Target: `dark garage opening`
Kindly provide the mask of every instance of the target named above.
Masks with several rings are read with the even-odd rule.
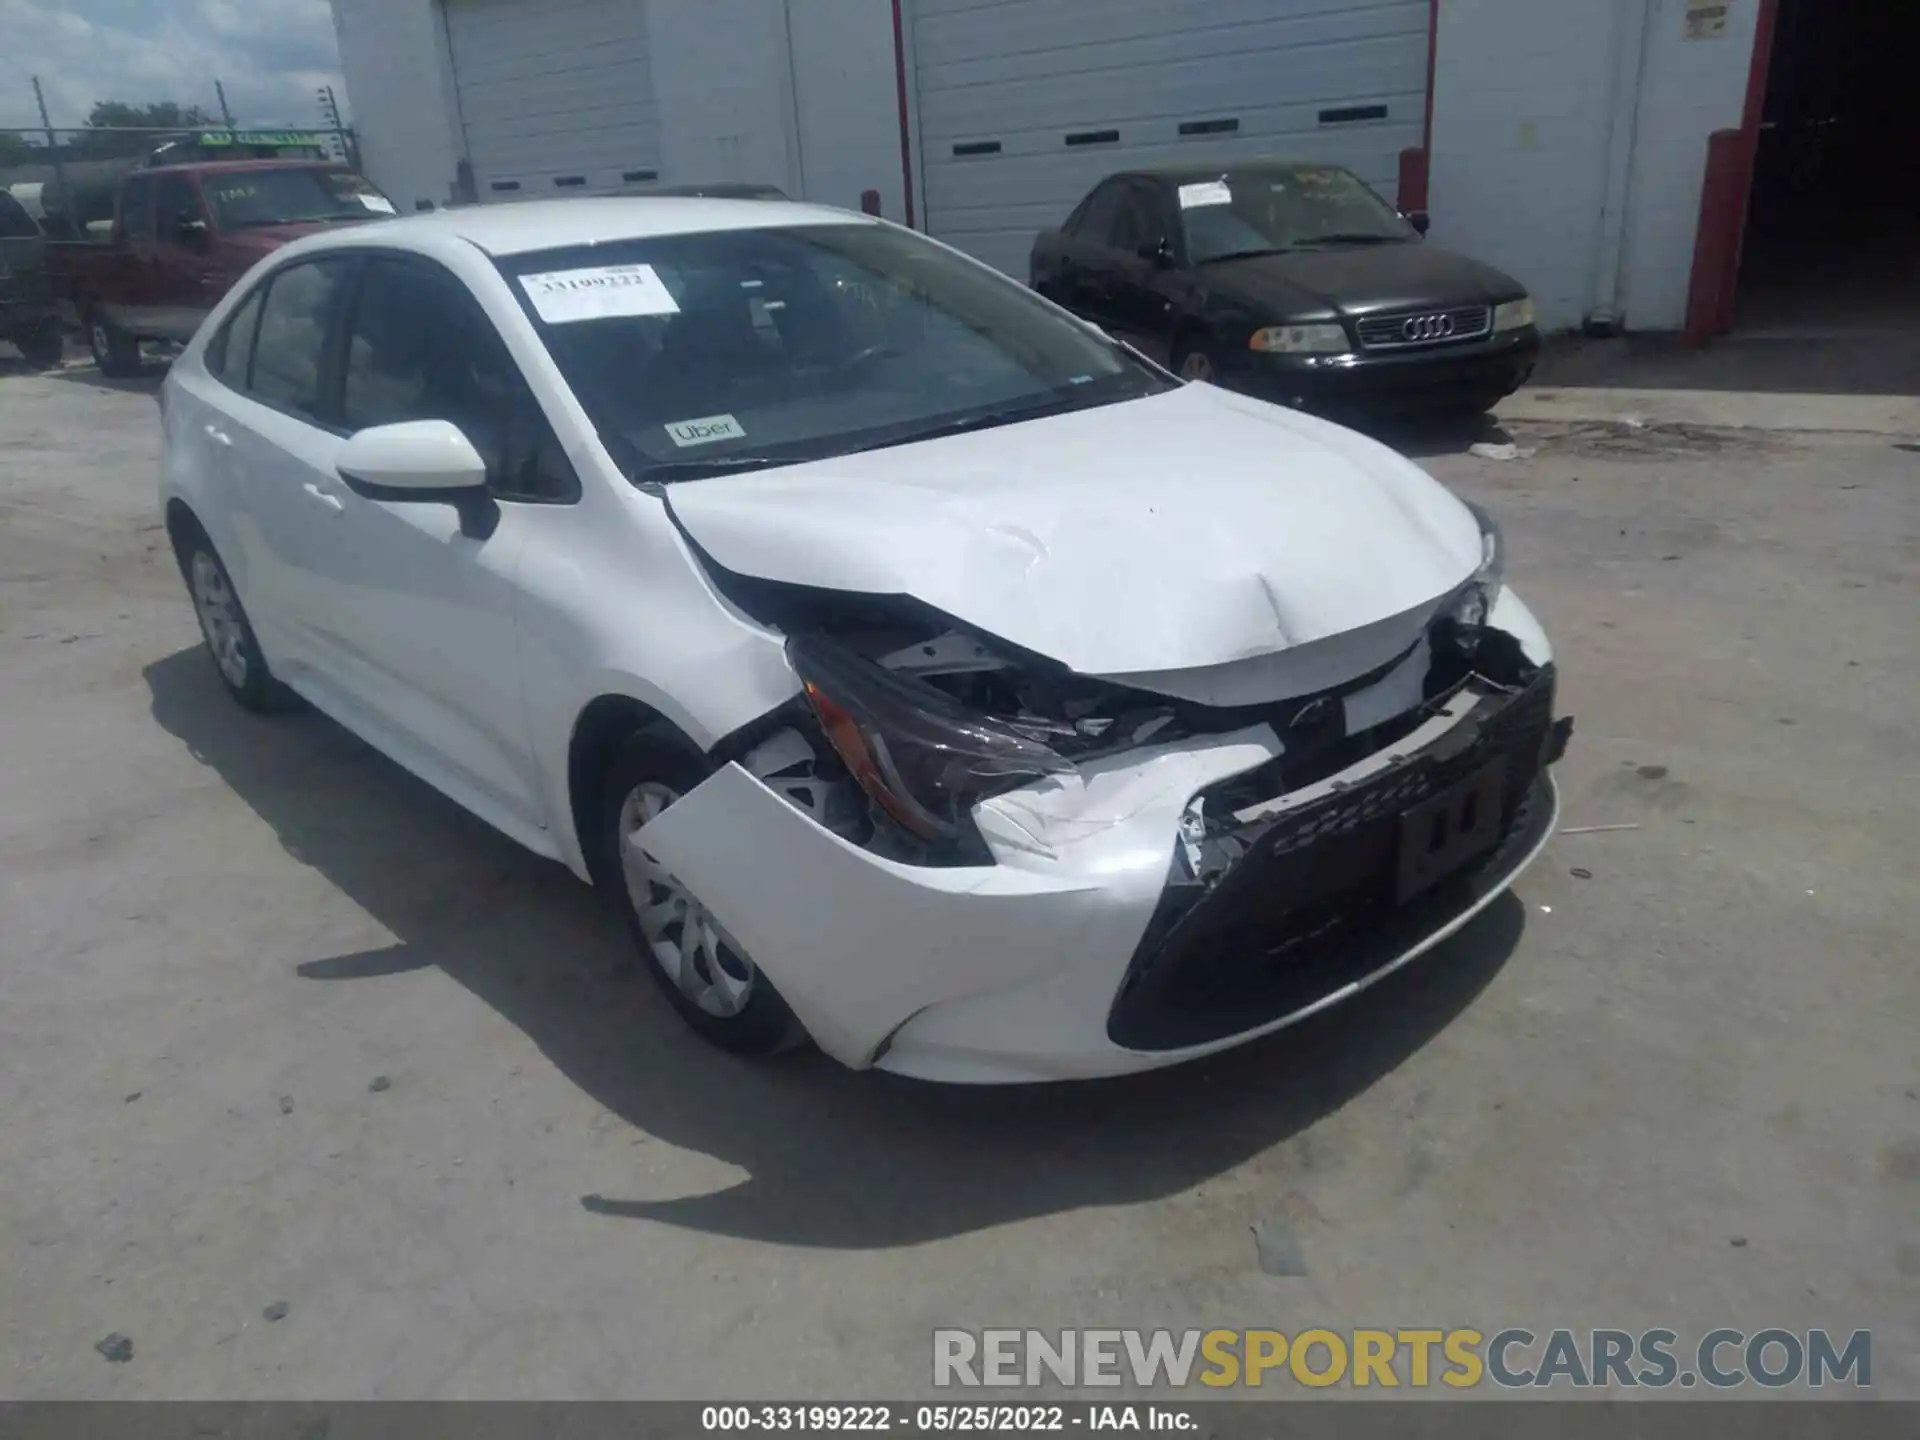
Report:
[[[1914,65],[1920,58],[1920,4],[1913,0],[1779,0],[1739,281],[1735,330],[1745,338],[1842,338],[1920,344],[1920,87]]]

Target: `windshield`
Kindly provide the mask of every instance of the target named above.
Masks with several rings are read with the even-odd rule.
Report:
[[[1180,184],[1179,193],[1190,258],[1195,265],[1238,254],[1263,253],[1316,244],[1364,244],[1408,241],[1416,234],[1400,215],[1353,174],[1338,167],[1291,166],[1229,171],[1214,180]]]
[[[342,219],[365,219],[374,214],[394,214],[394,206],[364,178],[346,169],[322,167],[292,167],[207,173],[202,176],[202,191],[218,229],[224,232],[257,226]]]
[[[515,257],[501,265],[615,461],[636,481],[666,481],[820,458],[1153,394],[1174,383],[1119,346],[1052,310],[1024,287],[900,229],[875,224],[841,223],[668,236]]]

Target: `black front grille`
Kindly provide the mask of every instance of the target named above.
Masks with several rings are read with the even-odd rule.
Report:
[[[1236,833],[1248,848],[1212,882],[1190,882],[1176,869],[1132,961],[1109,1016],[1108,1033],[1116,1044],[1139,1050],[1173,1050],[1235,1035],[1293,1013],[1375,971],[1475,902],[1524,855],[1551,813],[1542,779],[1554,697],[1554,674],[1548,666],[1517,694],[1491,696],[1431,747],[1371,777]],[[1405,906],[1393,903],[1401,816],[1408,809],[1500,761],[1505,763],[1501,842]]]
[[[1439,345],[1485,337],[1491,329],[1491,306],[1473,305],[1370,316],[1360,319],[1356,326],[1362,345],[1369,350]]]

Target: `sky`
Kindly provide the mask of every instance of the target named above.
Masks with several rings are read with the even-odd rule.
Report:
[[[30,76],[40,76],[55,126],[82,124],[96,100],[117,100],[135,104],[171,101],[219,114],[213,81],[222,81],[236,121],[244,125],[318,125],[315,91],[332,83],[344,113],[348,112],[329,0],[0,0],[0,128],[38,126]]]

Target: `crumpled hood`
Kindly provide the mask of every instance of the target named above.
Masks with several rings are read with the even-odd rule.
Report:
[[[985,431],[768,471],[675,484],[665,494],[676,521],[717,564],[736,573],[826,589],[912,596],[977,628],[1089,675],[1114,676],[1222,665],[1293,648],[1432,607],[1471,576],[1481,556],[1477,522],[1464,506],[1411,462],[1351,431],[1204,385],[1190,385],[1158,396]]]

